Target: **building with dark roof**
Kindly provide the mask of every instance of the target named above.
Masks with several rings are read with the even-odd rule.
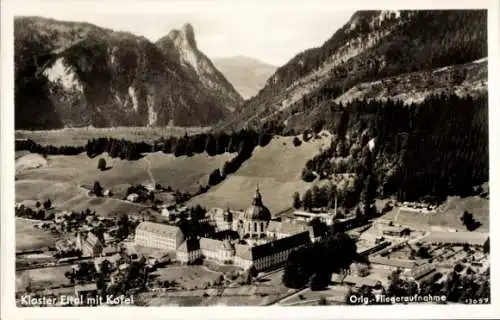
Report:
[[[89,232],[86,237],[82,237],[80,233],[77,234],[77,248],[81,251],[83,256],[92,257],[98,256],[101,255],[103,249],[103,245],[102,243],[93,232]]]
[[[184,235],[179,227],[171,225],[162,224],[146,221],[141,223],[136,227],[135,238],[135,244],[141,246],[166,250],[176,250],[184,241]]]
[[[255,246],[241,245],[236,245],[235,256],[235,264],[245,269],[252,265],[259,271],[261,271],[282,265],[287,260],[289,253],[293,250],[309,244],[311,241],[308,230],[288,237],[286,237]]]
[[[177,248],[176,253],[176,259],[181,262],[186,263],[192,262],[201,257],[200,244],[200,243],[197,239],[191,238],[189,238],[185,241]]]

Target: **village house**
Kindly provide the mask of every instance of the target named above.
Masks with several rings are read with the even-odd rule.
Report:
[[[386,236],[395,237],[400,237],[409,236],[411,232],[412,231],[408,228],[401,227],[395,226],[387,226],[382,229],[382,234]]]
[[[81,236],[80,232],[78,232],[76,241],[77,249],[81,250],[83,256],[89,257],[93,257],[101,255],[103,247],[102,242],[98,239],[96,235],[92,232],[88,233],[86,237]]]
[[[116,247],[108,246],[104,248],[103,248],[102,252],[102,256],[110,256],[120,252],[120,249]]]
[[[126,200],[130,201],[131,202],[137,202],[139,197],[139,195],[135,193],[133,193],[129,194],[126,198]]]
[[[294,218],[298,220],[305,221],[310,221],[316,218],[328,225],[334,224],[333,223],[333,222],[335,215],[334,213],[326,212],[317,213],[313,212],[308,212],[300,210],[296,210],[293,214]]]
[[[184,241],[184,235],[179,227],[175,226],[144,221],[137,226],[135,234],[135,244],[141,246],[166,250],[176,250]]]

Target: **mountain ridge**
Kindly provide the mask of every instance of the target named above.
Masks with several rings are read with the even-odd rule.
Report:
[[[15,58],[15,107],[16,129],[50,129],[89,126],[101,127],[124,126],[157,126],[161,125],[200,126],[212,125],[225,118],[230,112],[227,105],[220,102],[221,96],[208,88],[173,57],[165,54],[154,44],[144,37],[136,36],[131,33],[102,28],[89,23],[70,22],[40,17],[16,17],[14,22]]]
[[[180,30],[176,29],[172,30],[165,36],[156,41],[155,45],[167,55],[173,57],[182,65],[190,70],[194,77],[198,77],[205,87],[211,91],[215,92],[226,108],[230,111],[234,111],[243,101],[239,93],[235,90],[233,86],[225,77],[214,65],[212,61],[202,52],[198,49],[195,37],[193,26],[189,23],[185,23]]]
[[[458,65],[487,57],[486,10],[438,10],[422,11],[358,11],[322,45],[299,53],[287,63],[276,70],[259,94],[246,102],[240,112],[233,115],[217,128],[221,130],[236,129],[248,126],[258,126],[277,118],[284,119],[296,109],[312,110],[323,101],[334,103],[336,98],[359,84],[396,76],[407,73],[430,70],[451,65]]]

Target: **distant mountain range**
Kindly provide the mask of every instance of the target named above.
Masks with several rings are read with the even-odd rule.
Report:
[[[203,53],[197,49],[192,26],[187,24],[180,30],[175,30],[154,44],[143,37],[102,28],[86,23],[66,22],[38,17],[17,17],[15,21],[15,129],[46,129],[87,126],[105,127],[116,126],[154,126],[171,124],[181,126],[201,126],[212,125],[225,118],[242,103],[243,99]]]
[[[225,76],[233,85],[237,91],[241,94],[244,99],[248,99],[256,95],[265,85],[270,76],[276,71],[277,67],[258,60],[256,59],[243,56],[233,56],[235,57],[216,58],[212,59],[214,64]]]

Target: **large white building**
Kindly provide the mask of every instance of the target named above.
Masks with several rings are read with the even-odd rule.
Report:
[[[175,226],[156,223],[146,221],[141,223],[136,227],[135,238],[135,244],[146,247],[167,250],[176,250],[184,241],[184,235],[179,227]]]

